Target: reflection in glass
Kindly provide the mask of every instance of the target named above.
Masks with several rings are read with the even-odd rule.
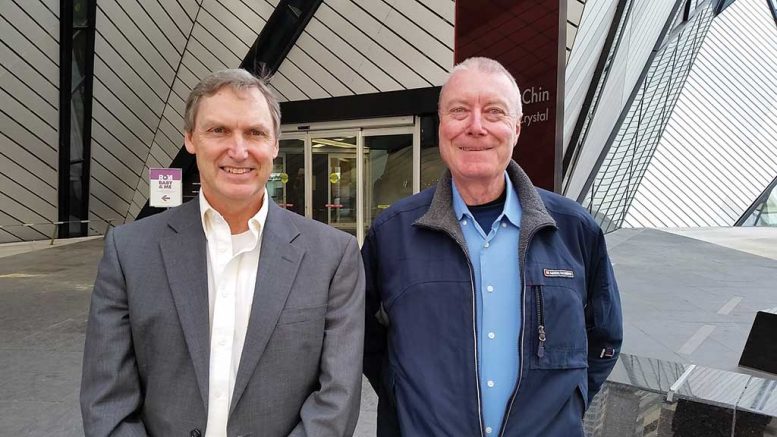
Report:
[[[777,179],[775,179],[765,196],[761,196],[764,200],[755,206],[752,213],[746,218],[742,225],[747,226],[777,227]]]
[[[420,176],[421,174],[420,187],[421,191],[435,185],[446,168],[439,154],[437,129],[439,124],[438,116],[421,116],[420,159]]]
[[[413,138],[412,134],[400,134],[398,135],[390,135],[368,136],[364,138],[365,167],[364,182],[364,201],[365,211],[364,218],[365,230],[369,227],[377,215],[396,201],[413,194],[412,174],[412,146]]]
[[[73,28],[82,27],[86,27],[88,24],[88,0],[73,0]]]
[[[311,139],[312,151],[312,217],[317,220],[328,224],[356,236],[357,181],[356,136],[343,137],[315,138]]]
[[[83,210],[83,186],[82,181],[83,165],[82,161],[71,161],[69,168],[70,177],[68,190],[69,194],[68,228],[71,235],[80,235],[83,227],[79,220],[88,218]]]
[[[71,119],[70,137],[70,159],[82,160],[83,158],[84,143],[83,139],[84,119],[85,115],[84,110],[84,101],[83,86],[79,86],[72,94],[70,115]]]
[[[71,89],[75,89],[84,79],[86,72],[88,46],[87,35],[87,30],[81,29],[74,31],[72,43],[72,66]]]
[[[273,162],[273,170],[267,183],[267,191],[275,202],[280,206],[301,215],[305,215],[305,192],[304,141],[299,139],[286,139],[279,142],[279,154]]]

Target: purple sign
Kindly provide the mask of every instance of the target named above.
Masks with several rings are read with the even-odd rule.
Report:
[[[149,178],[152,180],[171,180],[180,181],[182,178],[182,170],[178,168],[150,168],[149,171]]]

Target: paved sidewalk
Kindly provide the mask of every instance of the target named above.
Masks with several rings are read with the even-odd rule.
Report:
[[[606,236],[621,291],[625,325],[625,340],[623,351],[635,355],[758,375],[755,371],[740,368],[736,365],[756,311],[777,306],[773,285],[777,282],[777,233],[772,230],[732,228],[709,230],[677,230],[623,229]],[[102,248],[102,239],[96,238],[70,244],[26,243],[27,253],[20,253],[20,245],[0,245],[0,405],[0,436],[82,436],[78,396],[83,344],[90,294]],[[356,437],[374,437],[376,414],[376,398],[371,388],[364,384],[361,412]]]

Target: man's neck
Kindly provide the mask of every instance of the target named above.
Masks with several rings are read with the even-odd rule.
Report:
[[[465,204],[469,206],[474,205],[482,205],[496,200],[505,191],[505,178],[501,174],[500,177],[486,181],[460,181],[455,178],[453,180],[460,195]]]
[[[249,230],[248,223],[251,218],[260,210],[263,204],[264,195],[263,192],[257,203],[253,202],[249,205],[240,205],[242,208],[230,208],[229,205],[215,204],[208,199],[208,201],[213,209],[217,211],[222,216],[229,226],[232,235],[240,234]]]

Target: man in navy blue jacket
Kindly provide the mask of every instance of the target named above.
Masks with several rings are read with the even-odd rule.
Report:
[[[520,91],[512,75],[498,62],[484,58],[471,58],[456,66],[442,89],[439,104],[439,149],[448,170],[437,186],[395,203],[375,220],[362,248],[367,278],[366,333],[364,371],[379,396],[377,436],[583,436],[582,420],[585,410],[615,364],[623,336],[620,299],[601,229],[580,205],[560,195],[536,188],[511,157],[520,132],[521,106]]]

